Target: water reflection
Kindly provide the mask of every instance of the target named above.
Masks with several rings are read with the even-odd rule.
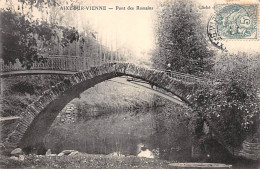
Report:
[[[143,144],[139,144],[137,145],[138,149],[139,152],[137,156],[140,157],[151,158],[155,158],[154,154],[153,153],[153,152],[146,148],[147,147]]]
[[[53,152],[57,153],[67,149],[72,149],[91,154],[105,154],[113,156],[135,156],[151,158],[160,158],[172,161],[186,162],[191,160],[191,139],[187,125],[187,119],[183,118],[179,115],[172,113],[164,113],[162,109],[158,108],[153,110],[138,112],[123,112],[110,114],[104,113],[99,115],[99,117],[88,118],[78,117],[74,123],[65,123],[57,122],[51,128],[48,135],[45,138],[45,145],[47,149],[51,149]],[[95,116],[97,115],[89,114],[89,116]]]

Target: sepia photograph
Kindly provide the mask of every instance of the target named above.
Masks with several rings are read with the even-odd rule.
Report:
[[[95,169],[260,169],[260,0],[0,0],[0,169]]]

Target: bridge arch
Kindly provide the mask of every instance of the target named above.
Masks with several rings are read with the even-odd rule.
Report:
[[[95,85],[106,80],[123,75],[141,79],[174,94],[187,104],[191,106],[192,98],[192,93],[197,87],[197,81],[190,78],[170,77],[169,75],[162,71],[140,67],[133,64],[125,63],[109,63],[97,67],[93,67],[89,70],[76,73],[63,81],[58,83],[47,90],[34,102],[28,106],[21,116],[15,129],[6,139],[6,143],[12,147],[18,147],[23,148],[36,145],[42,142],[42,138],[47,134],[48,130],[58,114],[70,101],[79,96],[82,92]]]

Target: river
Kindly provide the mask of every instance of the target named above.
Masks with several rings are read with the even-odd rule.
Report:
[[[211,162],[232,164],[239,169],[242,166],[248,165],[247,168],[254,167],[248,162],[243,163],[239,160],[235,159],[214,139],[208,138],[209,134],[203,134],[199,138],[195,138],[194,127],[197,124],[192,122],[195,118],[194,113],[178,104],[167,101],[151,93],[136,87],[131,87],[125,84],[115,83],[123,80],[120,78],[112,82],[104,82],[84,92],[79,99],[72,101],[57,117],[44,139],[44,144],[46,149],[50,149],[54,153],[59,153],[63,150],[75,150],[91,154],[102,154],[114,156],[134,156],[163,159],[172,162]],[[127,107],[120,110],[121,105]]]
[[[181,118],[174,114],[164,114],[162,107],[155,109],[138,111],[120,112],[106,114],[104,113],[98,117],[94,117],[86,119],[79,117],[72,122],[58,124],[52,127],[45,139],[45,143],[46,147],[57,153],[61,152],[62,150],[71,149],[92,154],[104,154],[128,156],[132,155],[137,156],[142,156],[150,158],[160,158],[172,161],[186,162],[191,160],[191,150],[192,145],[190,133],[188,129],[188,125],[187,120]],[[89,116],[95,116],[97,115],[89,114]]]

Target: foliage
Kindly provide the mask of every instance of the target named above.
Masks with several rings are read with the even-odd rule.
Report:
[[[13,160],[6,156],[0,156],[0,169],[26,169],[30,168],[47,169],[74,169],[78,168],[85,169],[99,169],[103,168],[110,169],[114,168],[115,169],[131,169],[129,168],[138,169],[136,168],[148,169],[155,168],[160,169],[165,168],[169,168],[169,161],[157,159],[147,158],[142,158],[133,156],[123,157],[103,155],[97,155],[82,153],[77,154],[79,155],[71,156],[42,156],[33,154],[31,155],[25,155],[25,160],[21,161]]]
[[[29,64],[34,60],[37,58],[36,42],[35,38],[31,35],[33,28],[30,23],[25,17],[26,16],[21,16],[13,13],[9,10],[6,11],[1,11],[1,19],[2,23],[1,26],[2,42],[4,42],[3,47],[3,55],[2,53],[3,58],[6,63],[10,62],[14,63],[15,59],[19,59],[22,63]]]
[[[213,124],[226,143],[232,146],[240,146],[242,141],[246,139],[247,136],[251,136],[256,133],[260,123],[260,104],[259,97],[256,95],[259,88],[258,82],[259,76],[259,69],[260,65],[254,65],[255,62],[253,58],[249,59],[240,55],[230,55],[230,54],[221,58],[216,66],[218,66],[215,71],[214,75],[216,79],[214,86],[210,85],[203,85],[197,90],[196,94],[195,105],[198,111],[202,113],[204,117]]]
[[[34,87],[32,83],[29,83],[25,81],[24,81],[17,83],[11,86],[11,91],[15,92],[19,92],[23,94],[28,93],[31,95],[34,94],[35,90],[34,91]]]
[[[158,25],[156,29],[157,43],[157,48],[154,54],[153,58],[154,64],[158,66],[165,67],[169,62],[171,65],[171,69],[177,71],[198,75],[200,75],[206,72],[211,71],[213,64],[210,58],[213,56],[214,52],[208,49],[208,44],[206,41],[205,36],[204,29],[201,24],[200,15],[194,11],[193,3],[189,1],[173,1],[172,3],[166,2],[161,5],[161,9],[158,15]]]
[[[71,43],[75,41],[79,41],[79,39],[84,40],[84,36],[80,38],[78,31],[74,28],[68,28],[59,26],[42,21],[37,20],[35,21],[31,20],[23,15],[16,13],[14,13],[10,10],[1,10],[0,13],[2,23],[1,28],[2,42],[4,42],[3,47],[3,52],[2,56],[5,63],[15,63],[15,59],[19,59],[23,66],[25,66],[29,69],[34,61],[37,60],[40,53],[50,53],[56,47],[62,46],[61,47],[65,48]],[[82,41],[84,45],[85,42],[86,41]]]
[[[4,83],[1,103],[2,107],[0,111],[1,116],[20,116],[21,114],[27,106],[38,98],[42,93],[44,91],[49,88],[50,85],[54,85],[58,82],[63,80],[64,76],[58,75],[60,76],[47,75],[45,76],[27,76],[18,78],[2,79],[3,84]]]
[[[24,68],[25,65],[29,70],[35,60],[43,60],[39,58],[40,54],[68,55],[79,56],[85,56],[94,58],[98,58],[100,48],[104,52],[108,53],[108,48],[101,46],[97,40],[93,30],[92,30],[90,25],[85,22],[84,27],[84,33],[81,33],[74,27],[76,24],[73,19],[74,16],[56,7],[59,6],[72,4],[76,2],[71,0],[65,2],[60,0],[22,0],[15,4],[11,2],[6,2],[7,8],[2,8],[0,12],[2,22],[0,27],[3,45],[3,52],[2,56],[6,64],[14,63],[18,58]],[[42,14],[40,18],[38,14]]]

